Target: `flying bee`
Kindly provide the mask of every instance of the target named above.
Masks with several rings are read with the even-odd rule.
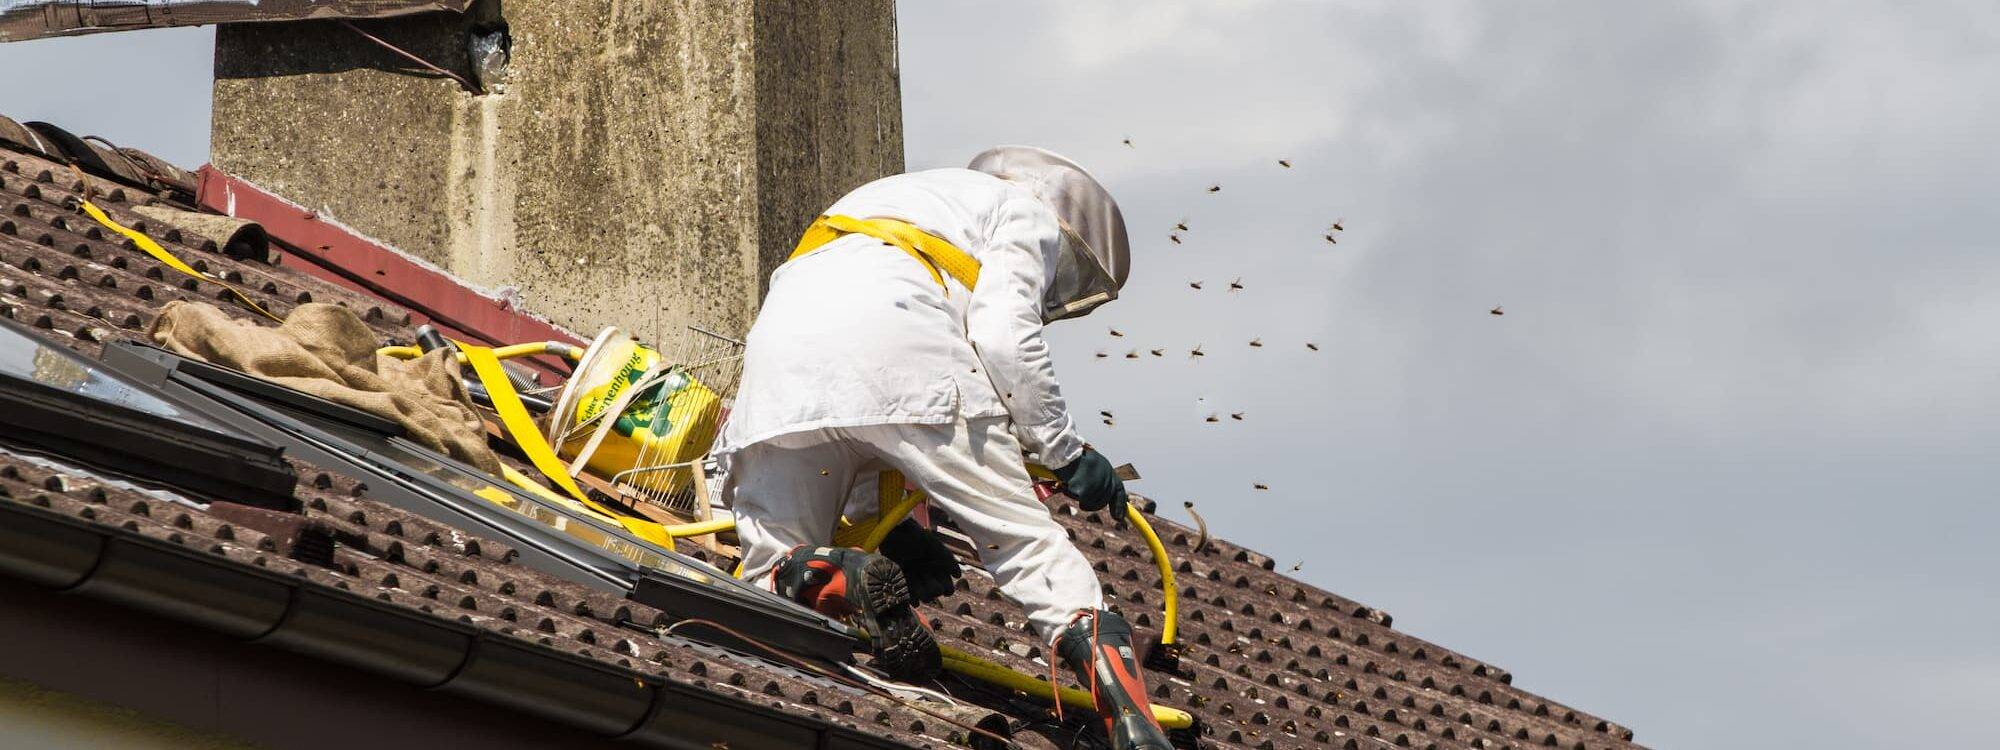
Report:
[[[1253,483],[1253,488],[1257,490],[1269,490],[1268,484],[1260,483]]]
[[[1243,421],[1245,412],[1236,412],[1230,414],[1232,420],[1239,421]]]
[[[1113,328],[1108,329],[1110,335],[1114,337],[1122,337],[1124,334],[1117,329]]]
[[[1151,349],[1150,352],[1152,356],[1159,357],[1163,356],[1163,349]]]
[[[1229,284],[1229,289],[1232,291],[1240,291],[1246,288],[1242,285],[1240,277],[1237,278]]]
[[[1178,245],[1183,244],[1183,242],[1178,234],[1170,234],[1169,238],[1173,243]]]
[[[1138,359],[1139,356],[1136,350],[1128,352],[1125,356],[1125,358],[1130,359]]]
[[[1187,220],[1183,219],[1174,226],[1177,230],[1182,232],[1189,231]]]
[[[1503,311],[1501,306],[1496,306],[1489,311],[1489,314],[1495,316],[1501,316],[1505,314]]]
[[[1315,343],[1311,342],[1308,342],[1304,345],[1310,350],[1316,352],[1320,350],[1319,346]]]
[[[1291,161],[1283,159],[1279,159],[1277,163],[1282,167],[1288,169],[1292,167]]]
[[[1337,244],[1337,238],[1332,234],[1326,234],[1322,237],[1330,244]]]
[[[1344,217],[1338,219],[1329,225],[1328,229],[1333,232],[1337,232],[1344,231]]]
[[[1190,351],[1191,357],[1201,357],[1205,356],[1203,351],[1201,345],[1198,345]]]
[[[1263,345],[1261,338],[1254,338],[1249,341],[1249,346],[1256,348],[1261,348]]]
[[[1128,147],[1133,147],[1133,142],[1129,137],[1122,140],[1123,145]]]
[[[1208,423],[1216,423],[1220,421],[1218,415],[1211,414],[1206,417],[1205,420]]]
[[[1207,192],[1212,193],[1216,193],[1221,191],[1222,187],[1218,184],[1210,186],[1207,190]]]
[[[1198,280],[1196,281],[1190,281],[1189,285],[1192,289],[1199,290],[1203,288],[1202,285],[1204,282]]]

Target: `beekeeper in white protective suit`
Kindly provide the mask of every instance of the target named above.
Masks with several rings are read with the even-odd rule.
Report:
[[[1105,610],[1096,573],[1035,495],[1022,450],[1055,471],[1083,509],[1125,513],[1125,491],[1105,458],[1085,445],[1063,399],[1043,333],[1045,323],[1085,314],[1116,297],[1128,273],[1128,244],[1122,215],[1106,189],[1074,162],[1036,147],[999,147],[980,154],[967,168],[915,172],[872,181],[838,200],[811,228],[790,260],[775,271],[760,314],[749,335],[741,387],[717,450],[728,472],[723,495],[736,517],[746,579],[765,581],[777,592],[834,615],[854,618],[873,639],[879,665],[910,675],[936,668],[935,644],[917,619],[900,569],[886,558],[827,547],[853,485],[883,469],[898,470],[979,545],[981,560],[1003,593],[1023,606],[1033,627],[1113,704],[1100,707],[1118,747],[1166,747],[1145,705],[1126,623]]]

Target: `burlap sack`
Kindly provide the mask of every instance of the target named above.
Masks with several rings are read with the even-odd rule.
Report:
[[[411,361],[378,355],[375,334],[349,309],[332,304],[310,303],[297,307],[278,328],[269,328],[233,318],[211,304],[176,301],[168,303],[147,333],[155,344],[181,355],[236,369],[309,394],[384,417],[404,426],[407,438],[496,475],[502,470],[500,463],[487,444],[481,420],[464,391],[456,358],[439,349]]]

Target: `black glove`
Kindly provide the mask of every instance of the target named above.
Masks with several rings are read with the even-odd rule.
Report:
[[[899,565],[903,570],[912,597],[918,601],[933,602],[955,591],[955,581],[963,575],[958,560],[935,533],[922,527],[913,519],[905,518],[887,534],[881,543],[878,551]]]
[[[1086,447],[1080,456],[1068,465],[1052,470],[1064,484],[1064,492],[1077,500],[1081,509],[1092,512],[1110,507],[1114,521],[1127,518],[1128,495],[1112,464],[1094,449]]]

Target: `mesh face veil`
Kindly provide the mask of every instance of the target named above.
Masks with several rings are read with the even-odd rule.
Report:
[[[1103,266],[1086,242],[1065,223],[1062,227],[1062,245],[1050,284],[1044,295],[1043,320],[1047,322],[1086,315],[1097,307],[1116,298],[1120,285]]]
[[[1007,179],[1028,189],[1057,215],[1062,228],[1062,247],[1057,255],[1043,301],[1044,322],[1083,316],[1117,296],[1129,271],[1129,247],[1124,222],[1116,202],[1088,172],[1070,160],[1046,150],[1024,146],[1000,146],[981,153],[973,159],[968,168]]]

